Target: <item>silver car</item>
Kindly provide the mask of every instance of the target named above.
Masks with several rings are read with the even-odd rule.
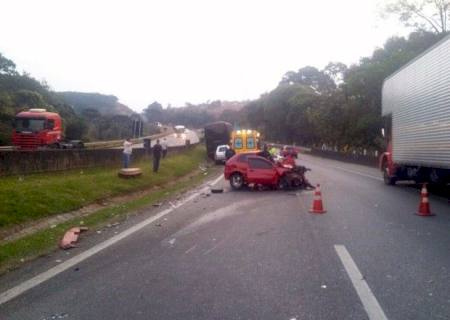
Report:
[[[217,146],[214,158],[217,165],[218,164],[225,163],[226,161],[226,152],[229,147],[226,145],[221,145]]]

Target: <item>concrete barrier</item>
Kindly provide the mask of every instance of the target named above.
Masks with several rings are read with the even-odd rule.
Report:
[[[41,172],[45,172],[60,171],[72,169],[97,167],[101,166],[122,167],[122,149],[85,149],[77,150],[53,150],[31,151],[0,151],[0,176],[15,175],[20,175]],[[132,159],[132,163],[144,159],[151,159],[151,153],[144,149],[133,149]],[[182,146],[169,148],[168,153],[169,156],[187,150],[191,146]]]

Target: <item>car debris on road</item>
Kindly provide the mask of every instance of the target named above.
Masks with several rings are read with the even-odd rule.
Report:
[[[59,247],[64,250],[76,247],[75,243],[78,241],[79,236],[81,232],[86,231],[89,229],[86,227],[75,227],[70,229],[64,234],[64,235],[59,244]]]

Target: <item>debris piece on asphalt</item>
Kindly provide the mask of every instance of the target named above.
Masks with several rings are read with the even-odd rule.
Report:
[[[81,232],[86,231],[89,229],[85,227],[75,227],[70,229],[64,234],[64,235],[59,244],[60,249],[69,249],[75,247],[76,247],[75,244],[78,240],[78,238]]]
[[[78,267],[74,268],[74,271],[79,271],[80,269],[81,268]]]
[[[326,289],[328,287],[325,285],[321,285],[322,290],[323,289]]]
[[[101,234],[103,232],[101,230],[97,230],[96,232],[97,234]]]
[[[156,225],[155,223],[155,226],[160,227],[162,227],[162,224],[161,223],[157,223]]]
[[[59,259],[58,259],[54,261],[57,263],[61,263],[63,261]]]
[[[44,320],[49,320],[64,319],[68,317],[69,315],[66,313],[63,313],[59,314],[54,314],[48,317],[41,319]]]
[[[211,192],[214,193],[221,193],[223,192],[223,188],[219,188],[215,187],[217,188],[211,188]]]
[[[163,203],[154,203],[153,205],[154,207],[158,207],[162,206]]]

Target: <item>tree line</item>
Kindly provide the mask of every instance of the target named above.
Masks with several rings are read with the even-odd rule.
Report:
[[[449,30],[450,0],[393,0],[387,2],[380,12],[382,17],[394,16],[406,26],[416,29],[406,37],[392,37],[386,41],[383,47],[375,50],[371,56],[362,58],[358,63],[348,66],[340,62],[330,62],[323,70],[310,66],[305,66],[296,71],[289,71],[281,78],[278,86],[273,90],[264,94],[258,99],[249,102],[240,110],[224,110],[219,114],[211,112],[221,101],[196,106],[191,105],[181,108],[164,108],[157,102],[150,105],[144,112],[150,119],[162,119],[160,121],[174,121],[181,124],[199,126],[215,120],[224,120],[241,127],[249,127],[261,131],[266,140],[288,143],[295,143],[307,146],[319,146],[326,145],[335,149],[343,150],[363,148],[370,149],[384,149],[384,140],[381,136],[381,129],[388,122],[381,115],[381,93],[384,79],[447,35]]]
[[[306,146],[320,146],[325,145],[341,150],[361,148],[372,149],[382,149],[384,142],[381,136],[381,130],[385,121],[381,115],[381,92],[384,79],[444,37],[446,33],[435,33],[427,31],[414,31],[407,37],[393,37],[387,40],[382,48],[376,49],[370,57],[361,58],[359,62],[349,66],[339,62],[330,62],[323,70],[310,66],[305,66],[296,71],[290,71],[284,74],[276,88],[257,99],[246,103],[240,110],[224,110],[219,113],[213,111],[221,107],[221,100],[198,105],[192,105],[176,108],[164,107],[158,102],[151,103],[143,112],[150,121],[179,124],[195,127],[200,127],[210,122],[220,120],[229,122],[239,127],[248,127],[261,131],[266,140],[285,143],[294,143]]]

